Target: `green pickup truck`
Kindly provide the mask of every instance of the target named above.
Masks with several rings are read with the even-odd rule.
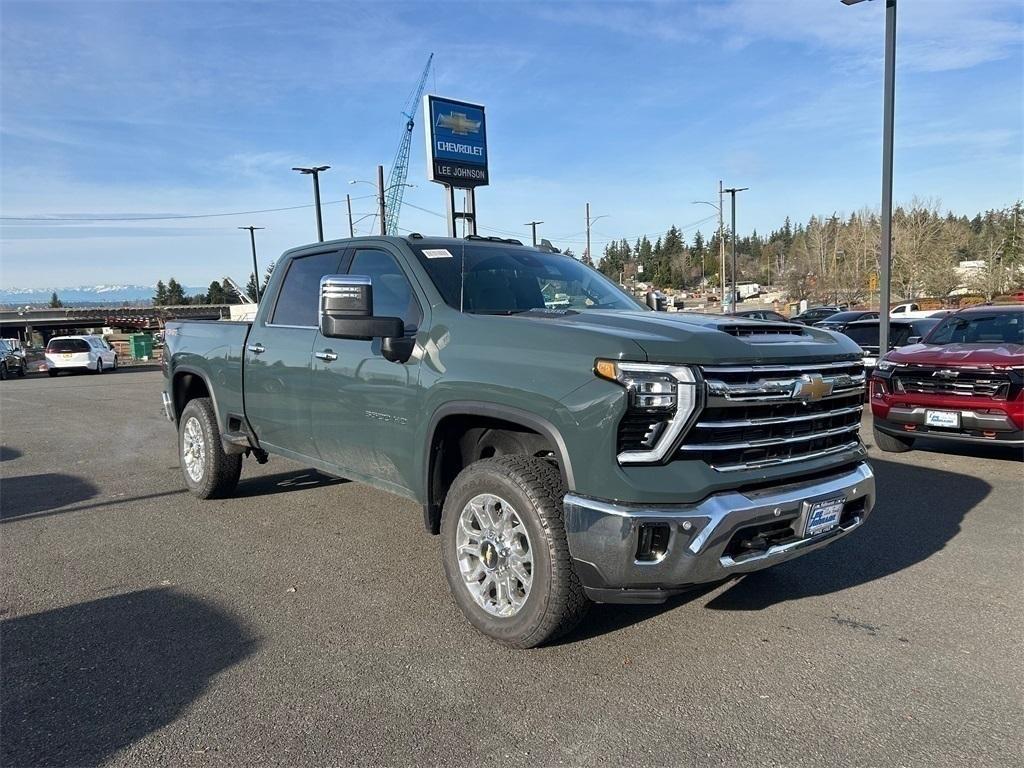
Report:
[[[719,316],[650,311],[596,271],[567,256],[497,238],[436,238],[415,235],[338,240],[289,250],[280,259],[252,322],[171,322],[166,327],[164,410],[177,429],[181,465],[187,487],[202,499],[228,496],[237,484],[244,455],[265,462],[271,453],[405,497],[422,506],[425,530],[442,536],[442,562],[455,601],[475,628],[504,644],[525,649],[553,639],[576,626],[591,602],[659,602],[692,586],[759,570],[829,544],[863,524],[874,503],[874,482],[859,435],[864,386],[860,347],[840,334],[811,327]]]

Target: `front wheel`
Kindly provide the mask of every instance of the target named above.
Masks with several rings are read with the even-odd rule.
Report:
[[[0,380],[6,380],[8,377],[8,369],[6,363],[2,363],[4,364],[0,364]]]
[[[102,358],[97,358],[96,363],[96,367],[94,373],[99,374],[103,374],[103,369]]]
[[[240,474],[242,461],[242,454],[226,454],[221,443],[220,433],[212,403],[209,398],[197,398],[188,402],[181,415],[179,422],[179,457],[186,484],[192,493],[202,499],[221,498],[231,495],[236,487]]]
[[[444,568],[454,600],[475,628],[498,642],[516,648],[530,648],[555,639],[577,626],[590,605],[572,565],[563,522],[563,498],[565,490],[558,470],[547,461],[522,454],[483,459],[470,465],[458,475],[447,495],[442,514],[442,555]]]
[[[49,369],[48,371],[48,375],[52,378],[53,378],[57,377],[59,373],[57,370],[53,369]]]

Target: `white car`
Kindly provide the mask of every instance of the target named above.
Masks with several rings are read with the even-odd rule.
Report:
[[[89,335],[53,337],[48,343],[45,352],[45,357],[49,376],[56,377],[61,370],[74,371],[89,371],[100,374],[105,370],[117,370],[117,354],[101,337]]]
[[[894,319],[918,319],[930,317],[942,312],[942,310],[921,310],[917,303],[910,302],[897,305],[890,310],[890,317]]]

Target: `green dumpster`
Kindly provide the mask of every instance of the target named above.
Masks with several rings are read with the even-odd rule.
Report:
[[[153,339],[152,335],[145,333],[133,334],[129,336],[129,347],[132,358],[138,360],[151,358],[153,354]]]

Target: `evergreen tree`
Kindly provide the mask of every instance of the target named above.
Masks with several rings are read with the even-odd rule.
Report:
[[[167,288],[161,279],[157,281],[155,294],[152,300],[154,305],[159,306],[166,306],[168,303],[167,299],[168,295]]]
[[[245,293],[253,302],[257,302],[257,289],[256,276],[254,272],[252,272],[245,288]]]
[[[208,304],[224,304],[229,303],[229,295],[222,285],[219,281],[214,280],[210,284],[207,293],[206,299]]]
[[[49,307],[54,308],[60,308],[64,306],[57,293],[53,292],[49,301]]]
[[[265,272],[263,281],[261,289],[261,294],[266,292],[267,287],[276,265],[276,261],[271,261],[268,265]]]
[[[183,287],[177,282],[175,278],[171,277],[167,285],[165,305],[175,306],[187,303],[186,300]]]

